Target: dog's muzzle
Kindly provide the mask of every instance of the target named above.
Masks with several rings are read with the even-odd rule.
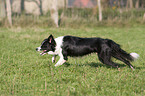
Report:
[[[41,52],[40,54],[41,56],[47,53],[47,50],[43,50],[43,51],[41,49],[41,47],[37,47],[36,50],[37,51],[42,51],[42,54]]]
[[[38,48],[36,48],[36,51],[38,51]]]
[[[37,46],[36,51],[40,51],[40,49],[42,48],[38,47]]]

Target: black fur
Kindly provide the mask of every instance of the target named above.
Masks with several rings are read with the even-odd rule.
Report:
[[[48,50],[45,52],[51,51],[55,51],[56,42],[55,41],[52,35],[49,36],[49,37],[42,42],[41,46],[41,50]],[[37,50],[37,49],[36,48],[36,50]]]
[[[109,65],[113,66],[114,67],[118,67],[118,64],[117,64],[112,61],[111,62],[111,57],[113,57],[122,61],[128,65],[130,67],[132,66],[129,61],[132,61],[133,60],[130,54],[129,54],[120,48],[120,45],[109,39],[95,38],[83,38],[71,36],[64,36],[63,40],[62,53],[64,57],[65,60],[67,60],[67,56],[81,56],[86,55],[92,53],[97,53],[98,55],[99,60],[103,63]]]
[[[124,51],[124,50],[120,48],[120,45],[109,39],[95,38],[83,38],[72,36],[64,36],[62,42],[61,49],[62,47],[62,53],[61,53],[64,60],[67,60],[69,55],[73,57],[76,56],[83,56],[92,53],[97,53],[99,60],[103,63],[114,67],[118,67],[118,64],[114,63],[111,59],[111,57],[113,57],[124,62],[126,64],[133,69],[133,67],[130,63],[130,61],[133,61],[133,57],[128,53]],[[56,43],[60,41],[58,41],[56,42],[51,34],[47,39],[44,40],[41,46],[41,50],[44,50],[42,54],[49,51],[53,51],[54,53],[54,55],[56,55],[55,51],[56,45],[57,47]],[[37,48],[36,50],[38,50]]]

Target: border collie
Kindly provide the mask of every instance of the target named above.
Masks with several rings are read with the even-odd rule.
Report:
[[[54,65],[57,66],[61,65],[67,61],[68,60],[68,56],[73,56],[71,57],[78,56],[83,56],[92,53],[97,53],[99,60],[103,63],[111,66],[114,67],[118,68],[118,64],[117,64],[112,61],[111,62],[111,57],[113,57],[119,60],[120,60],[126,64],[131,68],[133,69],[133,67],[130,63],[130,61],[132,61],[138,58],[140,56],[136,53],[130,53],[130,54],[125,51],[124,50],[120,48],[120,45],[109,39],[95,38],[83,38],[72,36],[62,36],[55,39],[54,38],[51,34],[49,37],[42,42],[41,46],[36,48],[36,51],[41,51],[43,52],[39,54],[42,55],[43,55],[47,53],[53,55],[52,60],[53,64],[54,63],[57,55],[60,57],[59,61]]]

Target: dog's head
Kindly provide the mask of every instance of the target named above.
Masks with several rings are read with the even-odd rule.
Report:
[[[46,40],[45,38],[41,44],[41,46],[36,48],[36,51],[41,51],[43,52],[39,54],[42,55],[43,55],[50,51],[54,51],[53,52],[55,51],[56,43],[52,35],[50,35]]]

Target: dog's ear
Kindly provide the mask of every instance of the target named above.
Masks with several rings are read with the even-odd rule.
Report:
[[[51,34],[48,38],[48,42],[54,45],[56,45],[56,43],[52,35]]]

